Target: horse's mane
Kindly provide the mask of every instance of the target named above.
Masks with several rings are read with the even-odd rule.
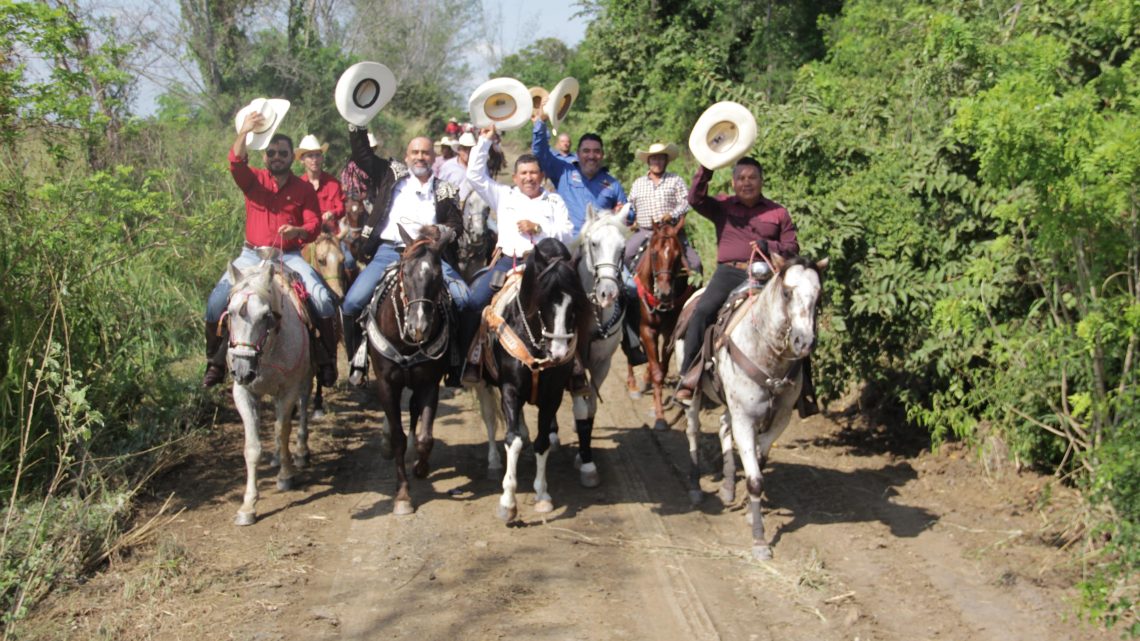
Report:
[[[612,210],[595,210],[595,218],[586,222],[581,229],[578,236],[571,242],[570,247],[572,253],[578,249],[585,238],[608,226],[616,229],[624,239],[628,239],[630,235],[630,231],[617,216],[612,215]]]
[[[521,301],[528,306],[527,314],[533,313],[538,306],[537,301],[551,300],[560,293],[565,293],[571,297],[571,305],[574,311],[578,336],[588,336],[592,319],[589,308],[589,303],[572,262],[571,253],[564,244],[554,238],[546,238],[538,242],[534,249],[527,258],[519,295],[530,294]],[[579,341],[579,347],[588,346],[589,341]]]
[[[440,241],[442,234],[440,228],[435,225],[425,225],[421,227],[419,237],[405,248],[402,254],[403,261],[420,260],[424,254],[434,251],[437,255],[440,250]]]

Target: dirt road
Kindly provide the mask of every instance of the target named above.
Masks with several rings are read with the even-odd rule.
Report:
[[[767,469],[766,525],[776,558],[770,563],[754,562],[742,505],[723,505],[717,497],[716,415],[705,415],[705,503],[692,510],[684,486],[687,446],[682,430],[656,434],[646,427],[649,400],[629,401],[616,377],[604,386],[594,448],[604,484],[595,490],[580,488],[572,465],[575,438],[568,402],[559,413],[563,447],[551,457],[550,489],[557,509],[544,518],[533,512],[534,457],[527,451],[520,467],[521,524],[507,527],[493,516],[501,485],[486,478],[486,438],[471,396],[464,392],[442,402],[430,478],[413,483],[414,516],[393,517],[394,465],[378,456],[379,412],[371,392],[339,390],[330,397],[335,414],[313,425],[313,462],[294,491],[277,492],[268,462],[263,465],[258,523],[245,529],[231,525],[242,492],[241,425],[231,414],[208,449],[160,481],[149,510],[173,492],[172,508],[185,510],[140,547],[82,586],[59,592],[19,631],[23,638],[162,639],[421,639],[890,640],[940,639],[1026,641],[1116,639],[1116,635],[1074,622],[1071,585],[1076,571],[1071,552],[1052,541],[1068,511],[1067,495],[1040,478],[1011,472],[991,473],[952,450],[935,455],[912,448],[885,445],[878,432],[843,414],[792,422]]]

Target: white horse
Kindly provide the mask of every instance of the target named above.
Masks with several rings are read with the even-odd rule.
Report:
[[[815,315],[821,289],[821,275],[828,263],[827,258],[814,263],[804,258],[785,259],[773,254],[772,264],[777,273],[735,313],[722,344],[714,352],[715,373],[720,379],[723,398],[717,397],[709,375],[704,376],[687,411],[690,458],[690,498],[695,506],[701,501],[698,439],[700,427],[699,413],[704,395],[725,404],[727,411],[721,418],[719,433],[722,447],[724,479],[720,494],[726,504],[735,500],[735,465],[733,455],[734,441],[743,465],[749,494],[754,558],[769,560],[773,554],[765,538],[760,508],[763,485],[762,471],[772,445],[786,428],[802,386],[802,361],[809,356],[815,342]],[[685,352],[682,339],[676,348],[678,357]],[[695,304],[699,297],[699,291],[687,304]]]
[[[574,462],[580,473],[580,483],[585,487],[596,487],[601,483],[591,448],[592,433],[597,406],[597,394],[609,373],[612,356],[620,343],[623,324],[621,268],[625,245],[630,233],[623,221],[624,215],[604,210],[596,211],[591,205],[587,205],[586,221],[576,242],[579,257],[578,272],[583,288],[591,304],[593,315],[587,362],[583,364],[590,374],[592,388],[587,395],[573,397],[573,413],[580,447]]]
[[[258,404],[261,397],[267,394],[275,397],[275,443],[279,462],[277,489],[290,490],[297,467],[306,467],[309,461],[307,404],[313,378],[308,331],[290,296],[287,283],[273,261],[267,258],[257,267],[244,274],[231,265],[230,276],[234,284],[226,313],[230,329],[228,360],[234,382],[233,395],[236,407],[243,420],[245,436],[244,454],[247,478],[243,502],[234,522],[238,525],[251,525],[256,521],[257,467],[261,452],[259,429]],[[289,444],[293,408],[298,405],[297,453],[291,456]]]

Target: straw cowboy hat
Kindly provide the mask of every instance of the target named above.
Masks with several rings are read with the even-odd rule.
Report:
[[[757,125],[754,115],[745,107],[736,102],[726,101],[717,103],[707,109],[700,117],[694,126],[689,139],[689,147],[693,155],[703,167],[717,169],[731,165],[750,151],[757,138]]]
[[[383,64],[372,62],[360,62],[348,68],[340,77],[337,83],[334,96],[337,109],[344,119],[353,125],[364,127],[392,98],[398,86],[393,72]]]
[[[494,126],[500,131],[508,131],[525,126],[530,120],[532,112],[532,97],[525,85],[513,78],[494,78],[480,85],[471,95],[468,102],[472,123],[479,128]],[[459,143],[463,145],[462,136]]]
[[[235,117],[235,128],[239,133],[247,115],[252,112],[259,112],[263,117],[265,122],[262,127],[246,135],[246,147],[255,150],[265,150],[290,106],[290,101],[281,99],[275,99],[257,98],[241,109]]]
[[[567,77],[560,81],[549,93],[545,109],[552,128],[556,128],[565,118],[579,94],[579,83],[574,77]]]
[[[549,98],[549,92],[541,86],[529,87],[529,92],[532,98],[532,116],[537,115],[542,107],[544,101]]]
[[[679,149],[674,143],[653,143],[647,151],[637,150],[635,155],[639,162],[646,162],[649,157],[658,154],[663,154],[667,156],[669,163],[677,158],[679,154]]]
[[[308,134],[302,138],[295,151],[295,158],[298,162],[306,153],[315,152],[326,153],[329,146],[327,142],[322,145],[314,135]]]

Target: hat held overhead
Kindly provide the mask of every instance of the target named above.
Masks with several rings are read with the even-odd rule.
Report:
[[[375,62],[360,62],[349,67],[338,79],[334,95],[337,108],[342,117],[351,124],[362,127],[366,127],[370,120],[393,98],[397,86],[393,72],[385,65]]]
[[[757,139],[757,125],[754,115],[745,107],[736,102],[726,101],[717,103],[707,109],[700,117],[694,126],[689,139],[690,151],[702,166],[713,170],[729,166],[748,154]]]
[[[494,127],[500,131],[514,130],[524,126],[530,121],[532,113],[532,96],[524,84],[514,78],[495,78],[480,85],[471,95],[468,102],[472,123],[479,128]]]
[[[251,113],[259,113],[263,119],[263,123],[260,128],[246,135],[246,144],[249,149],[258,150],[264,150],[290,107],[290,101],[281,99],[275,99],[257,98],[237,112],[235,119],[235,129],[239,133],[247,116]]]
[[[572,105],[579,95],[579,83],[574,77],[567,77],[562,80],[550,91],[545,110],[552,128],[556,128],[564,120]]]

